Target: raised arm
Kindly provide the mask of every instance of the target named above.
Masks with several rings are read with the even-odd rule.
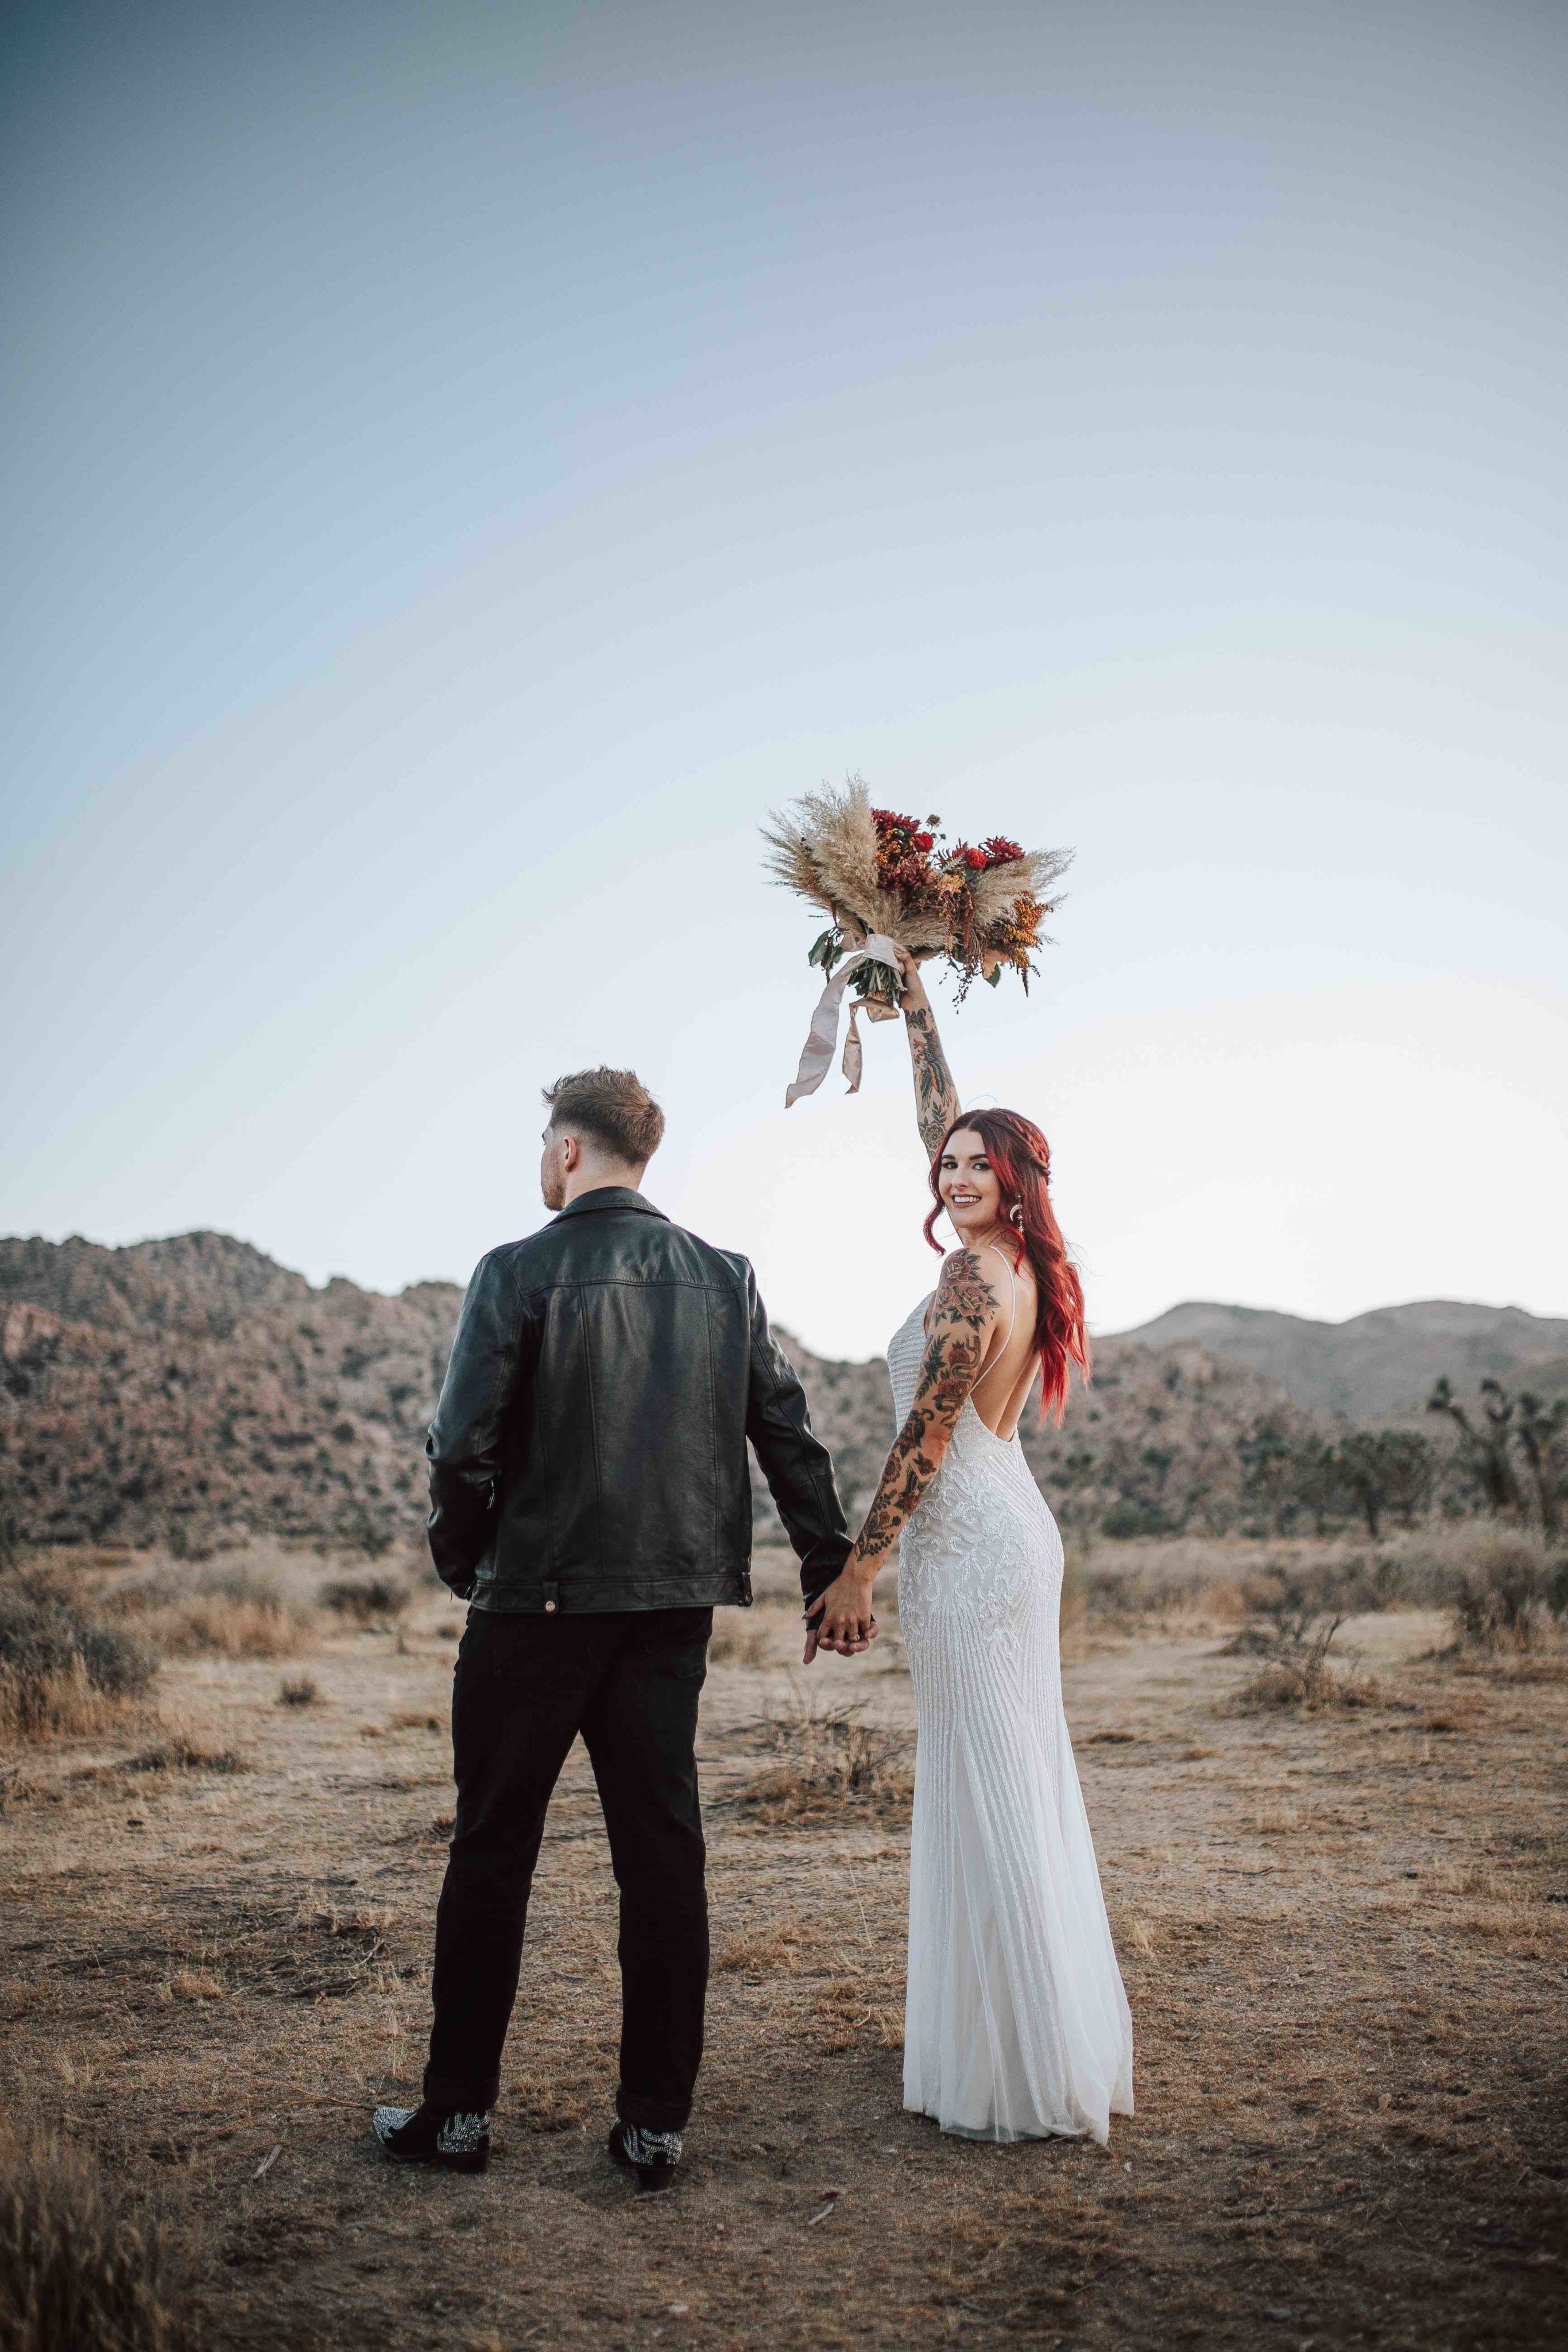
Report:
[[[822,1613],[808,1632],[807,1660],[818,1643],[849,1653],[864,1646],[875,1633],[872,1600],[874,1579],[903,1527],[913,1515],[942,1464],[962,1408],[978,1374],[998,1307],[998,1296],[976,1254],[961,1248],[946,1257],[930,1313],[927,1342],[915,1399],[893,1447],[857,1540],[840,1577],[824,1593]]]
[[[917,960],[905,950],[898,958],[904,985],[899,1001],[904,1014],[912,1060],[919,1130],[928,1160],[935,1160],[944,1138],[962,1108],[944,1054],[932,1007],[924,986]]]

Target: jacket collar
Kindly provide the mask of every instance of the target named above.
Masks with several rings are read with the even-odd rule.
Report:
[[[643,1213],[667,1221],[665,1214],[634,1189],[617,1186],[603,1186],[580,1195],[559,1212],[555,1222],[577,1214],[593,1213],[607,1211],[625,1211]]]

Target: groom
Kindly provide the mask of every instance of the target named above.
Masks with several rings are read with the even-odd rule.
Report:
[[[674,1225],[639,1190],[664,1118],[634,1074],[601,1067],[562,1078],[549,1092],[540,1186],[555,1222],[484,1258],[468,1286],[428,1447],[431,1549],[444,1581],[471,1604],[452,1698],[457,1816],[436,1920],[433,2031],[421,2107],[377,2109],[373,2130],[389,2157],[476,2171],[486,2164],[502,2048],[517,1985],[528,1894],[549,1794],[580,1732],[592,1762],[620,1894],[622,2033],[612,2155],[648,2189],[667,2188],[678,2161],[702,2050],[708,1954],[704,1843],[693,1746],[714,1604],[751,1602],[749,1437],[795,1549],[807,1605],[835,1579],[851,1547],[827,1452],[810,1431],[801,1384],[770,1334],[749,1264]]]

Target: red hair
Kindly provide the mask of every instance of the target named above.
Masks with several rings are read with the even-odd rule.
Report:
[[[941,1160],[956,1132],[971,1130],[979,1135],[1000,1189],[1002,1214],[1017,1234],[1020,1257],[1027,1257],[1035,1277],[1037,1296],[1035,1346],[1041,1371],[1041,1419],[1050,1413],[1060,1424],[1065,1409],[1071,1364],[1076,1363],[1087,1381],[1091,1369],[1091,1349],[1086,1328],[1083,1293],[1048,1197],[1050,1150],[1046,1138],[1033,1123],[1013,1111],[996,1109],[963,1115],[951,1123],[931,1164],[929,1181],[936,1204],[925,1222],[924,1234],[933,1250],[942,1251],[932,1229],[946,1208],[938,1189]]]

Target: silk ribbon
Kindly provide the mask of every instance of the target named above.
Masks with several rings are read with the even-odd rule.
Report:
[[[801,1054],[797,1076],[786,1091],[786,1108],[791,1107],[799,1097],[817,1091],[829,1067],[837,1044],[840,1012],[846,985],[855,970],[867,961],[883,963],[897,974],[899,949],[894,940],[874,931],[845,953],[827,983],[814,1011],[808,1037]],[[852,1002],[841,1067],[851,1094],[859,1090],[864,1060],[857,1024],[859,1000]]]

